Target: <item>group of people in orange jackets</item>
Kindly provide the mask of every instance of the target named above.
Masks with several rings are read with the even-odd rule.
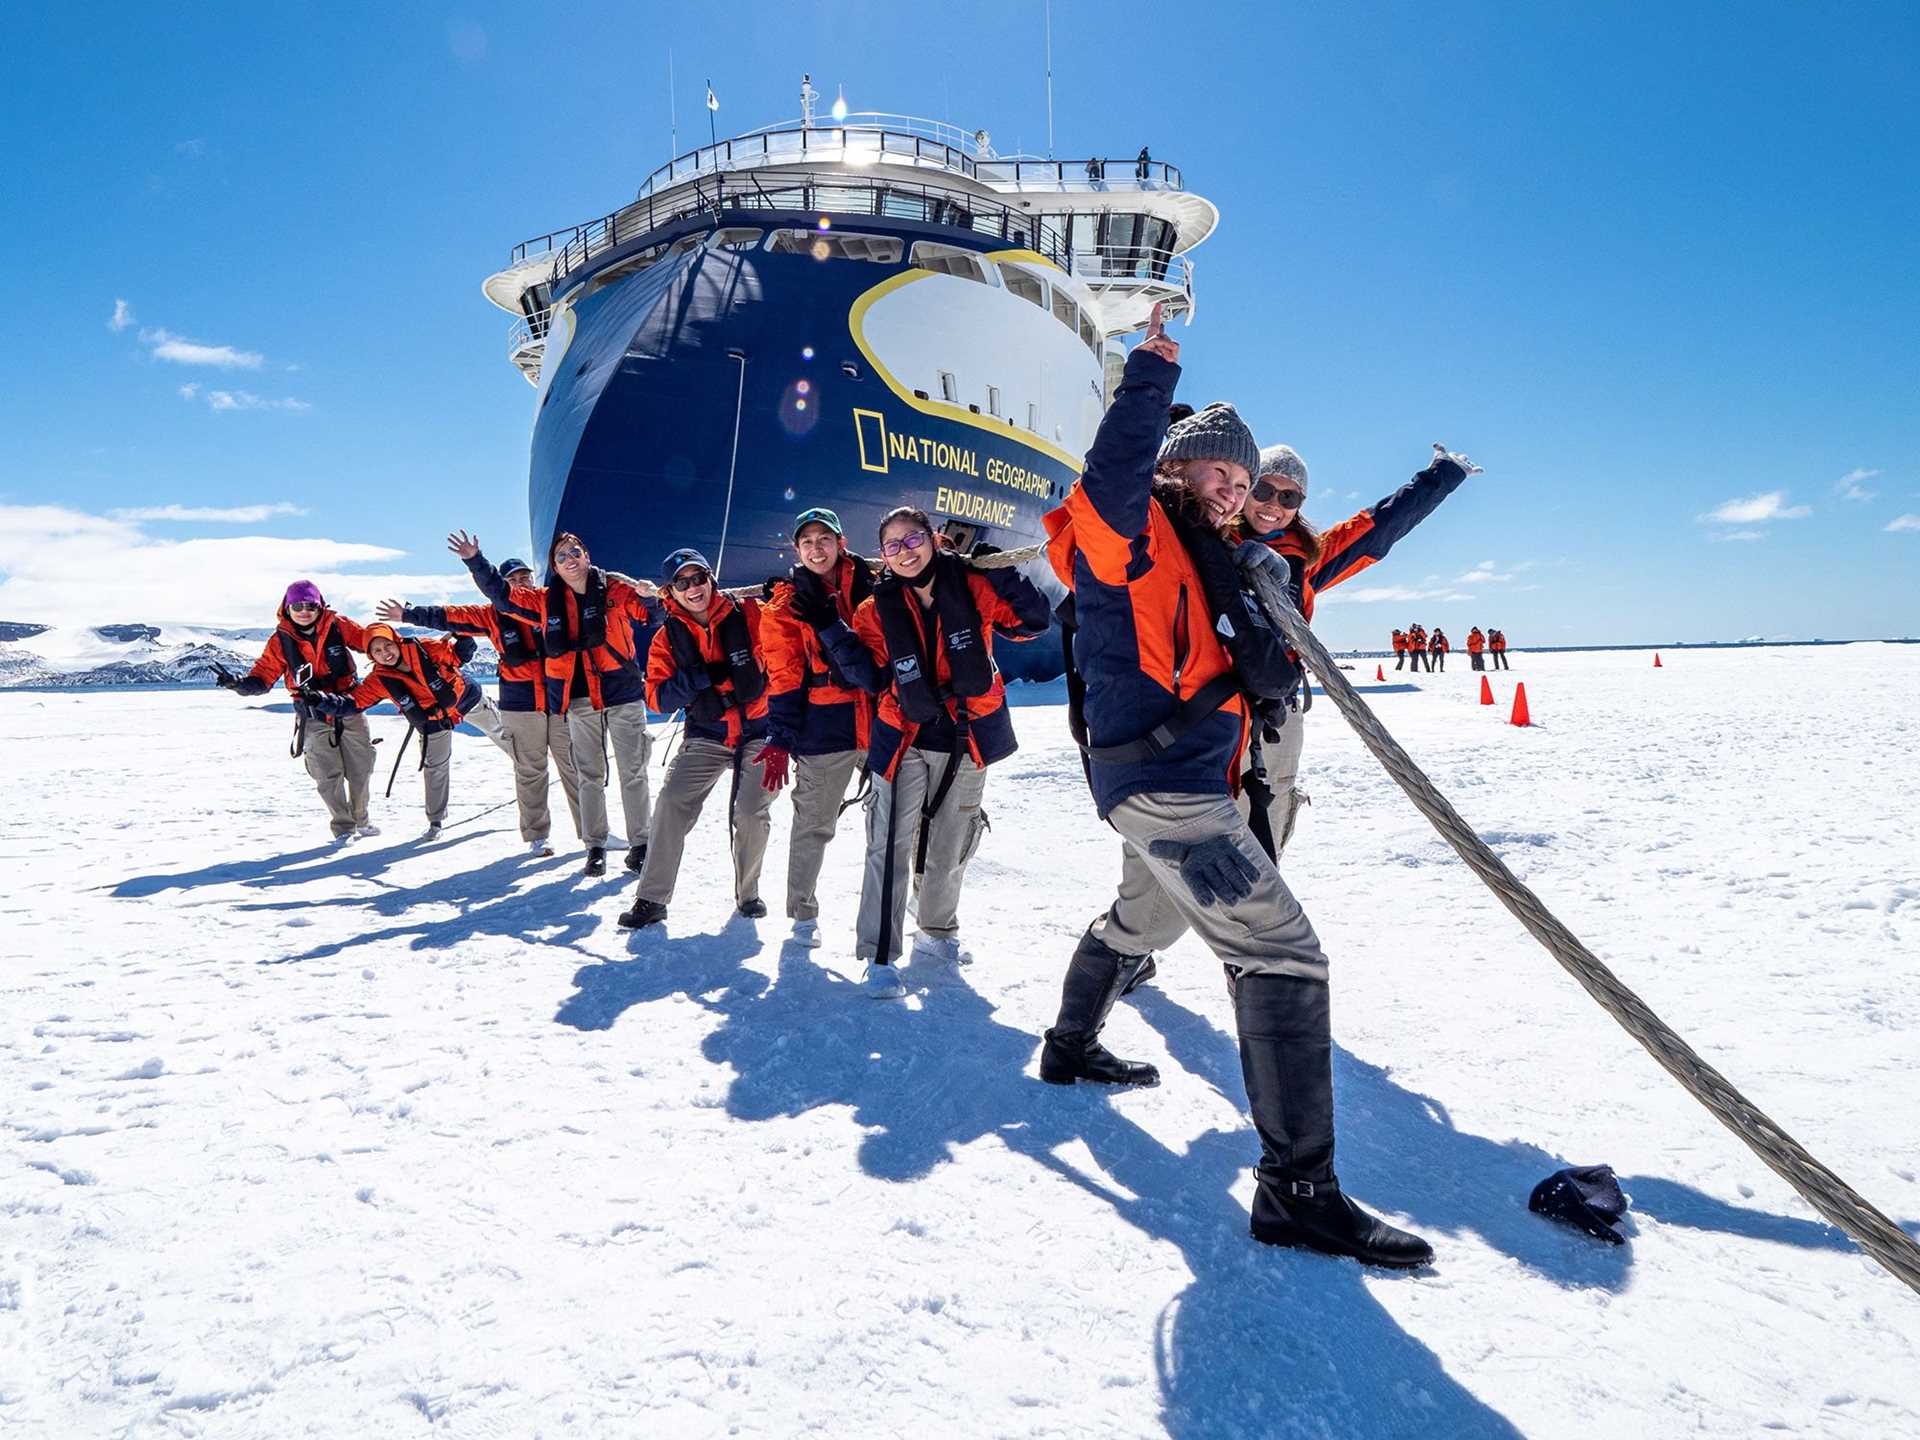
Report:
[[[1467,643],[1472,669],[1479,672],[1489,667],[1498,670],[1511,669],[1506,657],[1507,641],[1501,630],[1484,631],[1476,625],[1469,634]]]
[[[559,765],[593,875],[606,869],[608,748],[620,773],[634,901],[619,923],[641,929],[667,919],[693,822],[717,787],[726,784],[736,913],[764,917],[759,881],[775,796],[794,789],[786,907],[796,941],[818,946],[820,864],[856,776],[863,776],[866,855],[852,946],[869,996],[899,998],[908,895],[917,895],[914,960],[959,961],[961,881],[986,832],[986,773],[1017,746],[993,642],[1031,639],[1058,621],[1067,635],[1069,717],[1096,813],[1120,839],[1121,877],[1113,900],[1084,931],[1065,967],[1058,1015],[1040,1046],[1039,1077],[1050,1084],[1153,1085],[1156,1067],[1114,1055],[1099,1040],[1114,1005],[1155,975],[1157,955],[1189,931],[1223,963],[1260,1153],[1249,1225],[1254,1239],[1398,1268],[1428,1263],[1432,1247],[1360,1208],[1335,1176],[1328,956],[1278,866],[1308,798],[1298,782],[1311,685],[1256,596],[1256,571],[1284,585],[1310,624],[1316,595],[1375,564],[1479,468],[1438,446],[1428,467],[1379,502],[1324,530],[1306,521],[1307,465],[1288,445],[1261,447],[1231,404],[1175,405],[1179,352],[1156,308],[1064,504],[1045,517],[1054,605],[1021,567],[979,565],[951,550],[925,511],[902,505],[878,527],[879,573],[852,551],[832,510],[805,509],[793,521],[794,565],[755,593],[725,593],[703,554],[683,548],[665,557],[657,585],[600,569],[576,534],[554,537],[544,585],[518,560],[492,566],[465,531],[448,537],[488,604],[468,607],[382,606],[373,626],[335,615],[306,581],[289,588],[274,638],[249,676],[221,680],[245,695],[285,682],[303,719],[301,748],[339,836],[367,833],[365,708],[390,699],[426,739],[473,718],[525,769],[521,833],[544,854],[546,758]],[[653,805],[646,786],[646,710],[683,714],[683,733]],[[461,641],[484,632],[502,656],[498,707],[460,676]],[[1447,637],[1415,628],[1395,635],[1398,653],[1445,657]],[[393,621],[453,631],[454,640],[401,637]],[[356,675],[353,651],[374,661],[366,679]]]
[[[1396,659],[1396,671],[1406,667],[1410,660],[1413,671],[1443,672],[1451,641],[1437,625],[1431,632],[1416,623],[1403,629],[1393,629],[1391,643]],[[1494,669],[1510,668],[1506,660],[1506,640],[1502,631],[1484,631],[1476,625],[1469,633],[1466,641],[1472,669],[1478,672],[1486,668],[1486,657],[1492,656]]]

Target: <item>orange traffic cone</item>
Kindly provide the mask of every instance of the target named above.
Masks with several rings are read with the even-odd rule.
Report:
[[[1488,678],[1483,673],[1480,694],[1480,704],[1490,706],[1495,703]]]
[[[1384,682],[1384,670],[1382,665],[1377,665],[1376,670],[1376,682]]]
[[[1663,668],[1661,659],[1659,653],[1656,652],[1653,663],[1654,668]]]
[[[1530,714],[1523,682],[1516,686],[1513,708],[1510,719],[1512,725],[1525,727],[1530,725]]]

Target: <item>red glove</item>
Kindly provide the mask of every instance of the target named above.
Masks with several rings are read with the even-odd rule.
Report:
[[[786,749],[767,745],[753,762],[764,767],[762,779],[763,786],[767,791],[777,793],[786,786],[790,777],[790,754]]]

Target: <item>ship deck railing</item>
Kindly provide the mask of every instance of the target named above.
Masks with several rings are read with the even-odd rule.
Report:
[[[646,196],[604,217],[530,240],[513,249],[514,267],[551,253],[550,287],[562,281],[602,253],[690,216],[742,210],[782,210],[831,217],[863,217],[918,221],[967,229],[1002,240],[1010,248],[1032,249],[1061,268],[1084,279],[1163,279],[1176,255],[1164,248],[1103,245],[1073,233],[1076,217],[1069,215],[1066,233],[1029,213],[954,187],[887,177],[765,176],[746,171],[697,180],[691,188],[664,197]]]
[[[1184,189],[1179,168],[1159,161],[1104,157],[1058,160],[1022,156],[1000,157],[978,148],[976,136],[945,123],[900,116],[875,114],[848,118],[847,122],[809,126],[788,122],[691,150],[655,170],[639,187],[636,199],[655,194],[698,175],[769,164],[814,163],[851,156],[943,168],[987,184],[1062,186],[1094,192],[1135,188]]]

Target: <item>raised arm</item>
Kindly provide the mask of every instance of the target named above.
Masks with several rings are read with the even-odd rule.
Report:
[[[1147,529],[1152,477],[1167,422],[1167,412],[1180,375],[1179,346],[1164,335],[1160,308],[1156,304],[1146,340],[1129,355],[1121,384],[1100,424],[1075,489],[1089,504],[1104,528],[1126,541]]]
[[[1308,576],[1316,590],[1324,590],[1349,578],[1385,557],[1394,545],[1431,514],[1470,474],[1478,471],[1464,456],[1456,456],[1440,451],[1429,466],[1388,497],[1324,532],[1322,555]]]

